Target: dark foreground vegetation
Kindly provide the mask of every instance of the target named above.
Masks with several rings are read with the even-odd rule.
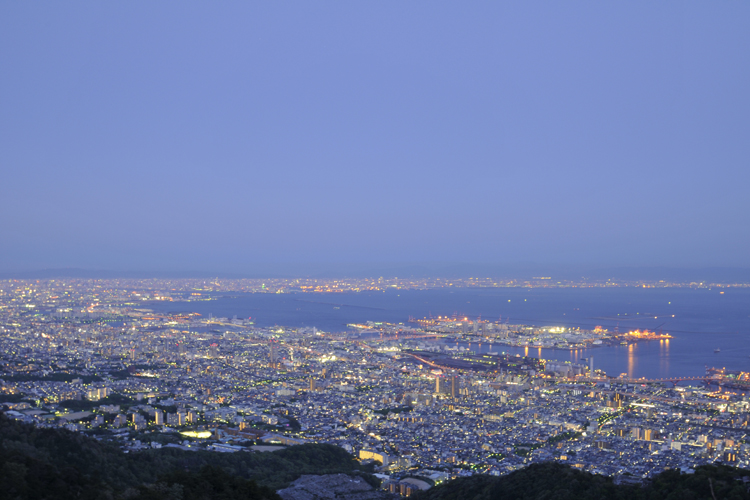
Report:
[[[749,483],[742,480],[750,476],[750,472],[726,466],[708,466],[698,467],[693,474],[682,474],[678,471],[667,471],[655,477],[642,487],[638,486],[617,485],[609,478],[581,471],[559,463],[534,464],[506,476],[500,477],[481,475],[453,480],[411,497],[416,500],[621,500],[750,500]]]
[[[362,470],[358,462],[343,449],[330,445],[306,444],[268,453],[221,453],[164,448],[125,454],[114,444],[98,441],[82,434],[59,429],[44,429],[10,420],[0,413],[0,499],[81,499],[144,500],[148,499],[189,500],[217,499],[226,500],[241,499],[280,500],[275,491],[286,486],[303,474],[326,474],[341,473],[361,475],[371,482],[375,479]]]
[[[59,429],[43,429],[8,419],[0,412],[0,500],[50,499],[107,500],[235,500],[280,500],[275,491],[287,486],[303,474],[359,474],[372,484],[378,480],[366,472],[350,454],[337,446],[309,444],[294,446],[270,453],[236,453],[194,452],[171,448],[162,448],[127,454],[111,443],[99,441],[84,435]],[[610,478],[594,475],[557,463],[536,464],[502,477],[480,475],[451,481],[416,495],[413,500],[698,500],[750,500],[750,472],[721,465],[698,467],[693,474],[682,474],[678,471],[667,471],[653,478],[643,486],[615,485]]]

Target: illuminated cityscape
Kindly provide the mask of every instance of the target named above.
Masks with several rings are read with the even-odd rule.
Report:
[[[0,2],[0,479],[0,500],[559,500],[750,500],[750,6],[750,2],[395,2],[246,2],[73,2]]]
[[[595,357],[574,363],[545,360],[527,355],[542,346],[575,351],[586,346],[625,343],[632,347],[639,342],[657,342],[668,350],[670,334],[635,330],[618,334],[599,327],[589,330],[514,324],[451,316],[407,320],[397,324],[362,321],[341,332],[325,332],[312,327],[258,327],[251,318],[204,317],[196,313],[163,314],[148,309],[152,301],[203,301],[205,291],[260,288],[260,294],[313,286],[315,290],[354,290],[367,286],[426,286],[379,280],[356,282],[325,281],[312,285],[275,281],[263,283],[233,282],[90,280],[4,280],[0,294],[0,317],[2,321],[2,401],[10,417],[45,427],[59,427],[116,441],[127,452],[162,446],[232,452],[267,446],[292,446],[308,442],[336,444],[366,462],[374,460],[388,485],[410,476],[431,478],[433,485],[452,477],[482,473],[501,475],[535,462],[558,461],[602,475],[644,477],[672,468],[688,469],[717,461],[750,469],[750,448],[745,439],[750,422],[749,373],[714,370],[701,377],[654,380],[634,378],[632,373],[607,374],[595,368]],[[492,346],[487,353],[476,353],[455,344],[459,339]],[[504,354],[504,347],[523,347],[525,355]]]

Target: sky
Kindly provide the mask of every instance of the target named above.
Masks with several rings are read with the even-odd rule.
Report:
[[[398,263],[456,263],[621,266],[750,266],[750,3],[682,1],[446,2],[435,1],[288,2],[1,2],[0,15],[0,272],[66,267],[118,270],[249,272],[267,265]]]

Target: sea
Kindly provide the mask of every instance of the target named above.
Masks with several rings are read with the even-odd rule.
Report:
[[[315,327],[328,332],[348,331],[347,324],[371,321],[407,324],[410,318],[453,315],[514,324],[592,328],[597,326],[622,332],[637,329],[661,330],[674,336],[671,340],[643,341],[629,345],[603,346],[575,351],[539,348],[514,348],[502,344],[450,342],[477,353],[502,352],[562,361],[578,362],[593,357],[595,367],[614,377],[626,372],[629,377],[663,378],[703,376],[707,367],[725,368],[729,370],[750,371],[750,287],[690,288],[684,287],[646,288],[631,287],[501,288],[454,288],[333,293],[218,293],[211,296],[212,300],[193,302],[153,302],[146,306],[160,312],[196,312],[206,316],[252,318],[257,326]]]

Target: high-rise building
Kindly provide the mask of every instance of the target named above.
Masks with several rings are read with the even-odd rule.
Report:
[[[276,346],[274,342],[271,342],[270,347],[270,356],[269,354],[270,363],[274,365],[277,363],[277,353]]]
[[[448,395],[454,398],[459,397],[460,389],[460,385],[458,377],[454,376],[449,377],[441,376],[436,376],[435,394],[441,394]]]
[[[164,425],[164,415],[162,411],[157,409],[156,411],[155,409],[155,421],[156,425]]]

